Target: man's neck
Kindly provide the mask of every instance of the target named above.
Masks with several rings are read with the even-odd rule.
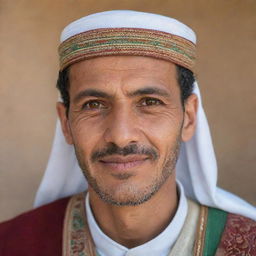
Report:
[[[154,238],[164,230],[170,222],[175,214],[178,202],[177,191],[175,180],[169,178],[166,183],[161,188],[149,201],[137,206],[117,206],[109,204],[101,200],[93,190],[89,188],[90,200],[91,207],[95,218],[99,226],[105,234],[118,243],[128,248],[132,248],[141,245]]]

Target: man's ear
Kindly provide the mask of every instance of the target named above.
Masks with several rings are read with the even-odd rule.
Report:
[[[62,131],[65,137],[66,142],[69,144],[73,144],[73,140],[71,134],[70,126],[69,125],[69,121],[66,112],[66,108],[63,103],[59,102],[57,102],[56,107],[59,118],[61,123]]]
[[[184,104],[185,104],[184,119],[182,131],[182,141],[186,142],[187,141],[191,139],[194,134],[196,126],[196,121],[198,105],[198,99],[196,95],[195,94],[191,94],[186,100]]]

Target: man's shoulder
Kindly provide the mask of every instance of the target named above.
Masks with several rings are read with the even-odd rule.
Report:
[[[237,214],[231,213],[218,209],[201,205],[198,202],[190,201],[190,204],[195,206],[199,209],[199,217],[197,225],[197,232],[195,244],[195,250],[200,251],[202,255],[214,255],[218,256],[227,255],[256,255],[256,248],[255,244],[256,238],[256,221],[246,217]]]
[[[226,224],[220,242],[216,255],[227,255],[223,253],[229,252],[229,255],[256,255],[256,248],[255,244],[256,240],[256,221],[246,217],[240,215],[229,213],[227,216]]]
[[[22,214],[10,220],[0,223],[0,255],[41,255],[39,251],[43,252],[42,255],[50,255],[54,252],[58,255],[60,249],[61,251],[62,235],[63,223],[65,215],[65,210],[68,204],[69,198],[64,198],[54,202],[37,208]],[[53,249],[55,245],[56,249]],[[49,251],[49,254],[45,253]]]

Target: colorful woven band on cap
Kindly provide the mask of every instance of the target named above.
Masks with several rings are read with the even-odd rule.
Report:
[[[59,45],[60,70],[62,70],[74,63],[94,57],[124,55],[145,56],[152,57],[169,61],[187,68],[193,71],[193,67],[195,63],[195,45],[190,41],[181,37],[173,35],[163,32],[154,30],[134,28],[115,28],[111,29],[107,28],[108,29],[97,29],[84,32],[76,35],[66,40]]]

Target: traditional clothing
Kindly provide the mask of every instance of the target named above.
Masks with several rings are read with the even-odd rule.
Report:
[[[129,250],[126,248],[122,248],[118,251],[114,249],[121,245],[111,244],[112,241],[99,240],[96,236],[103,231],[99,230],[91,234],[90,230],[99,229],[94,219],[89,206],[88,199],[85,208],[85,194],[81,193],[71,197],[58,200],[21,215],[9,221],[0,224],[0,256],[54,256],[58,255],[69,256],[90,256],[145,255],[149,256],[154,255],[160,256],[164,255],[169,256],[209,256],[213,255],[222,256],[229,255],[242,256],[240,255],[252,256],[256,255],[255,239],[256,233],[256,223],[250,219],[238,215],[230,214],[214,208],[208,208],[192,201],[188,200],[188,212],[185,217],[183,226],[176,239],[172,241],[172,248],[168,248],[169,241],[171,241],[173,237],[166,237],[168,230],[163,231],[160,235],[142,246]],[[168,246],[161,250],[161,244]],[[162,254],[151,254],[154,253],[162,252]],[[157,246],[152,248],[155,242]],[[104,254],[107,252],[111,252],[111,254]],[[88,227],[91,225],[95,227]],[[165,237],[164,241],[161,240]]]
[[[195,83],[194,93],[199,97],[199,107],[197,117],[197,127],[194,137],[188,142],[182,144],[178,163],[176,167],[178,179],[177,183],[179,188],[179,204],[176,212],[171,222],[165,230],[151,241],[130,250],[118,244],[105,235],[95,221],[90,208],[88,196],[85,204],[85,194],[76,194],[87,189],[87,184],[77,163],[73,147],[66,143],[58,121],[53,147],[45,175],[36,196],[35,206],[43,205],[66,196],[75,195],[38,208],[13,220],[0,225],[0,255],[62,255],[69,256],[77,255],[81,256],[98,255],[104,256],[155,255],[163,256],[172,255],[256,255],[255,243],[256,239],[256,224],[252,219],[256,220],[256,209],[241,199],[217,187],[217,167],[207,121],[203,109],[198,85]],[[195,63],[195,52],[196,36],[190,28],[176,20],[159,15],[130,11],[110,11],[87,16],[72,23],[65,28],[61,36],[61,43],[59,49],[61,71],[74,63],[94,57],[122,55],[131,55],[152,57],[167,60],[192,70]],[[13,246],[18,241],[18,246]]]

